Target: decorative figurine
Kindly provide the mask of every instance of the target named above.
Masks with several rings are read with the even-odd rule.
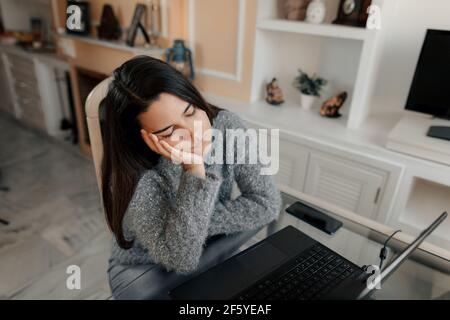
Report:
[[[311,0],[285,0],[284,5],[284,10],[285,18],[289,20],[296,20],[301,21],[305,20],[306,16],[306,11],[309,4]]]
[[[281,89],[278,85],[277,79],[273,78],[271,82],[266,85],[266,100],[269,104],[274,105],[279,105],[283,103],[284,103],[284,101],[283,94]]]
[[[338,118],[341,117],[339,110],[342,106],[346,100],[348,95],[345,91],[337,95],[332,97],[323,103],[320,110],[320,115],[326,117],[334,118]]]
[[[98,26],[98,36],[100,39],[113,40],[119,40],[122,34],[119,22],[115,14],[112,6],[108,4],[104,4],[102,11],[101,20],[100,26]]]

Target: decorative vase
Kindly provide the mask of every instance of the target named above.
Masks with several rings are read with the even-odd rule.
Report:
[[[301,93],[300,94],[301,107],[305,110],[309,110],[312,109],[314,105],[317,100],[317,97],[313,95],[308,95]]]
[[[325,17],[326,9],[326,7],[322,0],[313,0],[308,6],[306,14],[306,21],[312,23],[319,24],[323,22]]]

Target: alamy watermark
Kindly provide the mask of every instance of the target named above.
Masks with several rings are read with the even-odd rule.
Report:
[[[381,28],[381,8],[377,5],[370,5],[367,10],[368,17],[366,25],[366,28],[370,30],[380,30]]]
[[[381,271],[378,265],[369,265],[365,270],[366,273],[371,275],[367,278],[366,283],[366,285],[369,290],[376,289],[378,290],[381,289]]]
[[[66,280],[66,285],[67,289],[72,290],[80,290],[81,288],[81,270],[79,266],[75,265],[71,265],[67,267],[66,272],[69,275]]]
[[[255,129],[251,128],[247,129],[238,128],[232,129],[225,129],[225,134],[220,130],[213,128],[207,130],[203,132],[201,121],[194,121],[194,136],[192,140],[183,140],[182,129],[171,136],[169,140],[175,144],[173,152],[171,154],[171,160],[176,163],[197,164],[205,163],[208,164],[243,164],[260,165],[260,175],[275,175],[279,169],[279,129]],[[202,150],[202,143],[205,139],[210,142],[210,147],[208,151]]]
[[[68,15],[66,22],[66,26],[69,30],[76,31],[80,31],[84,30],[84,26],[82,20],[82,15],[83,13],[80,7],[76,5],[69,5],[66,10],[66,12]]]

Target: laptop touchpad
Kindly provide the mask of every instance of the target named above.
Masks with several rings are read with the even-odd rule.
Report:
[[[288,256],[277,248],[266,241],[252,249],[251,251],[247,251],[246,254],[236,257],[236,259],[240,264],[243,267],[249,271],[253,276],[257,277],[273,270],[287,260]]]

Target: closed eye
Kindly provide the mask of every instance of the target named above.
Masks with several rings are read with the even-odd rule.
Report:
[[[170,137],[173,133],[174,129],[173,131],[173,127],[172,126],[172,131],[168,134],[164,135],[160,135],[161,138],[166,138]]]
[[[191,103],[186,110],[185,112],[185,116],[189,117],[194,115],[196,111],[196,109]]]
[[[183,113],[184,116],[189,117],[193,116],[196,112],[196,108],[190,103],[189,104],[186,108]],[[163,135],[159,135],[159,137],[164,138],[168,138],[172,135],[174,131],[174,127],[172,126],[161,130],[158,132],[164,132],[164,131],[169,129],[170,128],[172,129],[170,133]]]

